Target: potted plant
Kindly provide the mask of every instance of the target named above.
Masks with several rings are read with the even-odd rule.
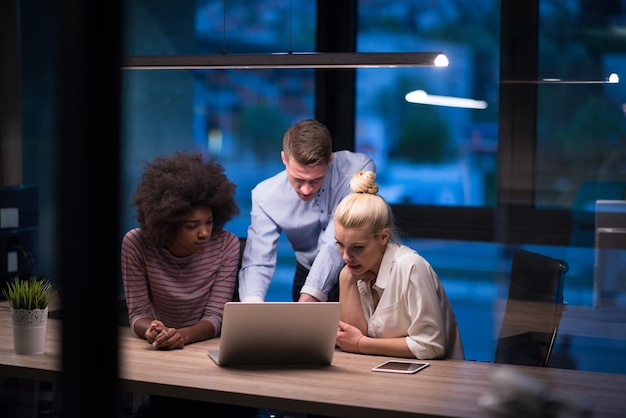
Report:
[[[14,348],[16,354],[40,354],[44,352],[45,344],[45,337],[48,315],[48,305],[54,293],[54,287],[51,282],[46,279],[32,275],[26,278],[17,277],[7,284],[7,288],[2,290],[3,297],[8,301],[10,306],[13,326]]]

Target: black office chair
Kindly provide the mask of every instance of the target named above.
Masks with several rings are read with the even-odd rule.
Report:
[[[495,363],[502,363],[546,367],[548,365],[557,334],[562,313],[565,306],[563,295],[564,278],[569,266],[567,262],[525,250],[517,250],[513,258],[507,302],[495,354]]]

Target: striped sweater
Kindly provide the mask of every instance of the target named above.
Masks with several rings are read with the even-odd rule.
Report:
[[[154,247],[143,239],[139,227],[127,232],[122,240],[121,255],[121,265],[124,290],[129,312],[129,322],[132,330],[136,321],[141,318],[158,319],[168,327],[179,328],[190,326],[202,320],[210,322],[216,331],[216,336],[220,334],[224,304],[232,299],[237,275],[239,252],[239,240],[235,235],[225,230],[214,232],[204,252],[180,258],[173,256],[167,249]]]

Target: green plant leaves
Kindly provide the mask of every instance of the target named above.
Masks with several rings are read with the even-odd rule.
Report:
[[[32,275],[30,278],[26,279],[15,278],[12,282],[8,283],[7,289],[2,290],[3,295],[9,302],[12,308],[17,309],[43,309],[47,307],[54,290],[53,284],[46,279],[39,279]]]

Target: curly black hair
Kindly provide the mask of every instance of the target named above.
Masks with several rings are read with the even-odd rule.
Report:
[[[177,152],[170,156],[160,156],[155,158],[152,163],[146,163],[141,180],[135,192],[132,203],[137,209],[137,218],[144,238],[157,247],[169,246],[175,238],[178,226],[198,207],[211,207],[214,220],[213,230],[221,230],[226,223],[241,212],[234,198],[236,185],[228,179],[222,166],[213,159],[204,160],[201,154],[193,154],[185,151]]]

